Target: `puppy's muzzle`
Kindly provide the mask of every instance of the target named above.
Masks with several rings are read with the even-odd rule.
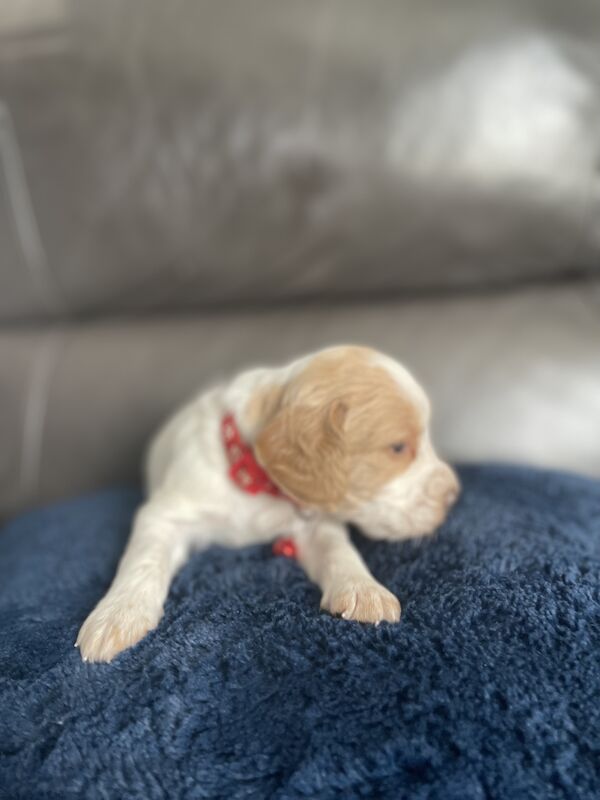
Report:
[[[454,471],[447,464],[440,464],[435,470],[427,483],[426,494],[428,499],[433,505],[439,509],[440,517],[440,523],[444,519],[447,513],[457,500],[460,492],[460,483]]]

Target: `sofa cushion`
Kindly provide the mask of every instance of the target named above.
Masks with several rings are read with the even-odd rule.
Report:
[[[420,541],[381,543],[355,537],[375,576],[397,593],[404,607],[400,625],[365,626],[319,613],[319,594],[294,561],[274,556],[266,545],[234,551],[216,548],[194,557],[175,579],[159,629],[109,665],[85,664],[73,647],[78,627],[109,585],[140,494],[132,490],[109,491],[25,515],[8,525],[0,536],[0,796],[15,798],[341,798],[435,798],[442,800],[597,798],[600,794],[600,483],[571,475],[494,466],[461,469],[464,492],[450,518],[436,536]]]
[[[370,345],[405,363],[425,387],[433,405],[433,438],[441,453],[449,460],[474,462],[487,459],[565,469],[600,476],[600,363],[600,283],[596,292],[574,287],[534,288],[498,296],[471,296],[403,302],[325,305],[140,320],[127,319],[36,329],[18,329],[0,333],[0,362],[3,380],[0,403],[0,519],[42,503],[137,480],[146,444],[164,419],[203,387],[257,365],[278,365],[323,347],[343,343]]]

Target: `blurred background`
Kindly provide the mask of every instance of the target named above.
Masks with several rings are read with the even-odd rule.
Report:
[[[331,343],[354,342],[375,345],[405,362],[425,384],[434,402],[434,435],[440,450],[453,461],[498,460],[552,466],[600,476],[600,3],[596,0],[389,0],[168,0],[1,0],[0,13],[0,516],[98,487],[138,481],[143,448],[158,423],[195,389],[249,365],[277,363]]]

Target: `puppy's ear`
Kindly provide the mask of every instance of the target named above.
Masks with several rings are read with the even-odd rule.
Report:
[[[287,495],[303,504],[333,512],[345,497],[349,473],[348,456],[344,446],[344,424],[348,408],[342,401],[334,401],[324,407],[312,406],[285,406],[278,411],[257,437],[254,447],[256,456],[272,478]]]

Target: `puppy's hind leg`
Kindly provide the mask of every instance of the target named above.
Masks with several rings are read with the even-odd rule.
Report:
[[[116,575],[107,593],[90,614],[79,631],[76,644],[84,661],[110,661],[120,652],[132,646],[158,625],[163,613],[163,608],[172,578],[186,559],[189,549],[189,538],[186,525],[177,520],[176,512],[171,513],[168,506],[151,499],[136,514],[130,539],[118,567]]]

